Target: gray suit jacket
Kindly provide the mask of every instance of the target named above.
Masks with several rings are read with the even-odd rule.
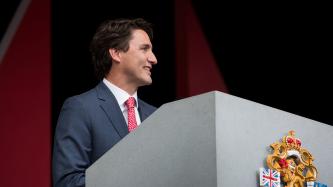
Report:
[[[53,180],[54,187],[81,187],[85,186],[85,170],[93,163],[125,136],[129,133],[125,120],[116,99],[112,93],[102,81],[93,89],[80,95],[68,98],[64,103],[58,121],[55,134],[54,141],[52,164]],[[140,116],[142,122],[157,109],[139,99],[138,100],[138,109]]]

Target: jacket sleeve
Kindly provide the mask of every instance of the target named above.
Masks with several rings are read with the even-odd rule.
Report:
[[[55,132],[52,163],[53,181],[54,187],[85,187],[85,170],[90,166],[91,162],[90,156],[92,148],[89,115],[82,104],[75,96],[66,100],[61,110]]]

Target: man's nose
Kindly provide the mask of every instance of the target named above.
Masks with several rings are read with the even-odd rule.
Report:
[[[157,64],[157,59],[155,55],[153,54],[155,53],[151,53],[148,57],[149,64],[150,63],[153,65]]]

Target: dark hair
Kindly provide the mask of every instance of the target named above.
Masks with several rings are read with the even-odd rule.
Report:
[[[90,50],[95,71],[96,75],[98,79],[103,79],[107,75],[110,70],[112,63],[112,58],[109,53],[109,49],[112,48],[126,52],[129,48],[129,40],[131,39],[133,30],[140,29],[144,30],[148,35],[151,41],[153,37],[153,31],[150,23],[141,18],[136,19],[124,19],[108,20],[102,23],[98,28],[93,38],[90,46]]]

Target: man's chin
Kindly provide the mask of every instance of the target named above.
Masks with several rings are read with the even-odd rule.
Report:
[[[141,86],[145,86],[153,84],[152,83],[152,79],[151,78],[149,79],[142,80],[141,84],[139,85]]]
[[[152,83],[152,79],[149,80],[145,82],[147,83],[144,85],[151,85]]]

